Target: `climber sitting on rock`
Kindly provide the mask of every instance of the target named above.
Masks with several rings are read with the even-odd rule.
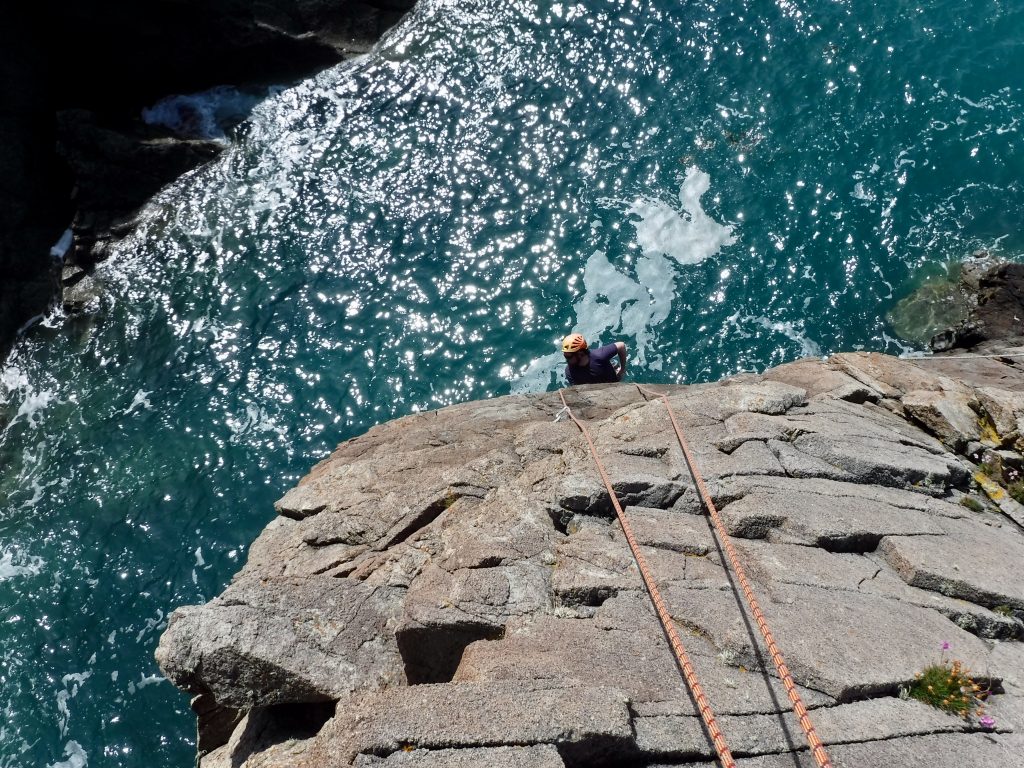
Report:
[[[570,385],[597,383],[609,383],[621,381],[626,371],[627,363],[627,347],[622,341],[602,346],[594,350],[590,350],[582,334],[574,333],[563,338],[562,348],[566,361],[566,379]],[[610,360],[617,354],[619,359],[619,368],[615,368]]]

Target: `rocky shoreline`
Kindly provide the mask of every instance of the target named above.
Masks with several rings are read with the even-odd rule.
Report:
[[[5,357],[18,329],[82,279],[108,254],[110,245],[131,231],[140,208],[162,187],[217,155],[225,145],[143,122],[141,111],[167,95],[200,91],[219,85],[261,86],[291,82],[368,49],[413,6],[415,0],[277,0],[256,4],[233,0],[158,0],[142,2],[88,0],[59,8],[44,4],[6,9],[0,29],[0,73],[10,88],[0,118],[0,360]],[[73,237],[63,270],[50,249],[70,225]]]
[[[156,655],[167,678],[194,696],[202,766],[535,766],[660,766],[710,763],[714,753],[677,670],[585,444],[553,392],[468,403],[392,421],[344,443],[279,501],[278,516],[252,545],[247,563],[220,597],[174,611]],[[1017,764],[1024,749],[1024,589],[1017,570],[1024,557],[1024,516],[1016,476],[1024,461],[1024,388],[1023,347],[1002,347],[999,357],[961,356],[910,361],[863,352],[801,361],[708,385],[659,387],[668,392],[797,683],[837,766]],[[733,752],[744,766],[811,766],[813,762],[707,523],[662,404],[624,384],[571,389],[566,396],[576,413],[587,421]],[[943,643],[992,691],[986,706],[996,725],[961,719],[898,695],[922,668],[939,660]]]

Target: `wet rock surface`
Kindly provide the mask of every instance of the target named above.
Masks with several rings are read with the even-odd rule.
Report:
[[[251,547],[249,561],[220,598],[174,612],[157,654],[164,674],[220,715],[203,737],[202,766],[337,766],[526,767],[710,765],[715,754],[676,666],[585,442],[553,392],[459,405],[386,423],[342,445],[278,502],[279,516]],[[949,371],[874,354],[843,354],[825,361],[807,360],[715,385],[664,387],[815,724],[837,766],[1018,764],[1024,720],[1024,597],[1017,572],[1024,552],[1024,530],[975,479],[988,471],[967,448],[987,444],[1015,467],[1024,372],[1008,361],[977,358],[978,367]],[[663,404],[622,383],[566,391],[575,414],[588,422],[610,477],[735,756],[745,768],[812,765],[801,730],[701,505]],[[939,660],[943,642],[989,687],[995,731],[898,696],[919,671]]]
[[[965,319],[931,338],[930,347],[937,352],[961,349],[983,352],[1001,351],[1007,347],[1020,346],[1024,341],[1024,264],[1006,263],[992,265],[985,257],[978,262],[964,264],[959,288],[967,296],[971,307]]]

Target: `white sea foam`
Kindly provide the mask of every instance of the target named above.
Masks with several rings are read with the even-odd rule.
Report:
[[[710,175],[691,165],[688,169],[679,194],[680,210],[660,200],[637,198],[627,212],[640,218],[633,222],[637,232],[637,241],[645,255],[664,254],[682,265],[697,264],[716,254],[723,248],[736,242],[732,226],[719,224],[703,210],[700,200],[710,187]]]
[[[866,190],[862,182],[859,181],[855,184],[852,196],[856,199],[868,202],[872,202],[876,199],[876,195],[873,192]]]
[[[63,676],[61,681],[64,689],[57,692],[56,697],[59,716],[58,721],[62,737],[67,734],[69,721],[71,716],[69,701],[77,696],[81,686],[92,676],[91,670],[79,673],[70,673]]]
[[[45,564],[44,560],[37,556],[26,556],[16,549],[11,549],[0,552],[0,581],[19,577],[35,575],[40,573]]]
[[[224,126],[237,123],[250,113],[253,107],[266,97],[262,94],[247,93],[231,86],[218,86],[208,90],[193,94],[175,95],[164,98],[151,107],[142,110],[142,118],[146,124],[163,126],[184,137],[226,141]]]
[[[805,335],[802,321],[793,322],[789,321],[783,322],[770,320],[764,317],[755,317],[748,320],[766,329],[783,335],[800,346],[802,357],[821,357],[821,348],[819,344]]]
[[[138,690],[148,686],[165,682],[166,680],[162,675],[145,675],[140,673],[140,680],[137,682],[129,682],[128,689],[130,694],[134,694]]]
[[[29,388],[29,380],[27,375],[19,368],[13,364],[10,364],[0,369],[0,402],[8,402],[13,394],[17,391]]]
[[[137,408],[148,410],[153,410],[153,407],[148,398],[148,394],[152,394],[152,391],[145,391],[140,388],[135,395],[132,402],[124,413],[126,414],[130,414]]]
[[[561,375],[560,364],[564,364],[563,356],[559,351],[534,359],[518,373],[516,378],[511,382],[511,393],[516,394],[522,394],[545,391],[554,383],[559,383],[557,377]]]
[[[87,754],[82,747],[77,741],[69,740],[65,746],[64,754],[67,756],[67,760],[49,764],[46,768],[85,768],[88,763]]]
[[[226,419],[226,423],[233,434],[232,441],[237,442],[243,435],[262,432],[271,432],[277,434],[283,439],[287,439],[288,427],[277,424],[267,410],[252,404],[247,404],[244,419],[232,416]]]
[[[29,425],[34,426],[37,424],[37,415],[47,407],[53,400],[55,396],[54,392],[50,390],[43,390],[35,392],[28,392],[19,407],[12,422],[17,421],[20,417],[24,416]]]
[[[30,426],[35,426],[37,422],[37,415],[47,407],[55,398],[55,394],[52,390],[44,389],[34,390],[28,376],[15,365],[10,365],[0,371],[0,403],[13,403],[18,396],[22,398],[17,410],[9,423],[5,428],[5,432],[23,417]]]

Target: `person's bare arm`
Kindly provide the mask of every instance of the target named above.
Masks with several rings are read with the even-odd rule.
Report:
[[[618,380],[621,381],[626,371],[627,365],[627,350],[626,345],[622,342],[616,342],[619,361]]]

